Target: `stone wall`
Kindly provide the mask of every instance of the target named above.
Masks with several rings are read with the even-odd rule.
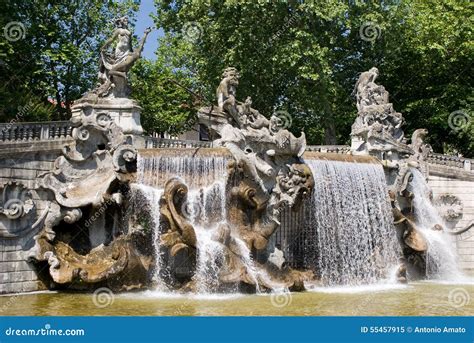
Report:
[[[465,171],[450,167],[430,165],[430,175],[428,179],[428,183],[432,189],[435,202],[441,197],[447,195],[453,195],[458,199],[462,205],[462,215],[447,221],[449,231],[459,233],[453,236],[457,250],[461,267],[470,274],[474,274],[474,181],[474,177],[473,173],[466,173]]]
[[[39,217],[47,211],[45,199],[48,195],[38,188],[37,180],[41,173],[51,170],[55,159],[60,155],[62,149],[71,139],[71,130],[66,122],[59,122],[46,124],[30,123],[25,125],[3,124],[0,128],[0,195],[1,193],[0,203],[3,208],[10,197],[4,187],[10,188],[36,190],[27,194],[37,204],[31,211],[30,216],[26,215],[24,218],[12,219],[2,216],[0,224],[0,293],[27,292],[47,289],[46,285],[39,279],[34,266],[27,261],[27,251],[33,247],[33,238],[40,228],[30,217]],[[3,230],[6,225],[8,230]]]
[[[0,231],[0,293],[36,291],[47,288],[39,279],[33,265],[27,262],[27,253],[34,245],[33,236],[37,234],[41,227],[28,218],[11,220],[3,217],[3,223],[8,226],[8,233]],[[52,149],[48,152],[26,152],[20,149],[10,154],[0,154],[0,185],[8,185],[23,186],[29,189],[37,188],[36,180],[40,174],[51,169],[54,161],[59,154],[59,150]],[[31,193],[31,199],[35,201],[36,206],[33,211],[32,217],[41,217],[41,214],[48,210],[44,199],[46,195],[39,190]],[[39,141],[34,143],[40,148],[47,144],[51,149],[51,144]]]

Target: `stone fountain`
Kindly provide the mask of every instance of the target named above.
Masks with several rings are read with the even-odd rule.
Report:
[[[440,269],[442,264],[449,263],[452,272],[457,273],[457,269],[453,254],[449,252],[452,248],[440,247],[451,244],[449,237],[443,237],[443,233],[446,229],[444,221],[434,208],[432,191],[426,182],[429,175],[428,157],[432,152],[431,146],[423,141],[429,132],[425,129],[418,129],[413,132],[410,144],[407,144],[402,127],[404,120],[402,115],[394,110],[393,104],[389,102],[389,94],[384,87],[375,83],[378,73],[378,69],[374,67],[360,75],[355,87],[358,115],[352,127],[352,141],[351,150],[353,154],[371,155],[377,157],[384,166],[394,221],[402,252],[400,258],[399,279],[405,281],[408,274],[411,279],[424,278],[430,275],[430,269]],[[429,243],[432,238],[442,243],[435,245]],[[440,254],[435,261],[429,256]],[[431,221],[427,225],[425,218],[431,216]],[[439,253],[440,248],[446,252]]]
[[[117,20],[117,28],[100,51],[98,85],[74,103],[70,123],[49,123],[45,132],[21,127],[26,137],[16,140],[17,130],[3,140],[11,166],[0,164],[0,172],[26,161],[31,171],[0,179],[3,196],[0,211],[0,243],[8,275],[30,275],[28,280],[10,281],[11,287],[1,283],[0,293],[28,291],[42,289],[91,290],[104,286],[116,291],[150,288],[184,292],[265,292],[279,290],[300,291],[316,285],[356,285],[372,283],[392,277],[401,282],[440,274],[449,259],[449,270],[455,269],[452,250],[442,243],[448,228],[435,207],[437,203],[445,217],[452,221],[462,218],[463,207],[458,198],[448,194],[434,202],[432,192],[426,181],[433,167],[431,147],[423,141],[428,132],[423,129],[415,130],[408,145],[402,128],[403,116],[395,110],[384,87],[375,83],[379,72],[375,67],[361,74],[355,88],[358,116],[352,127],[352,147],[307,147],[304,132],[297,138],[286,127],[285,117],[280,114],[264,115],[252,107],[251,96],[240,102],[237,97],[240,74],[236,68],[226,67],[216,93],[216,105],[198,109],[199,123],[207,127],[214,140],[210,143],[194,142],[192,147],[180,147],[170,141],[167,148],[157,147],[154,139],[144,136],[140,121],[140,106],[130,96],[127,74],[142,52],[149,29],[134,50],[126,17]],[[35,140],[48,143],[42,151]],[[116,37],[119,43],[110,52],[110,46]],[[23,148],[26,154],[13,158]]]

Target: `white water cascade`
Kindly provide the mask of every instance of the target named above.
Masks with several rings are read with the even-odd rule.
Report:
[[[226,200],[227,168],[228,158],[216,155],[194,156],[185,154],[181,155],[169,156],[154,155],[138,156],[137,184],[134,186],[146,200],[154,218],[152,222],[155,239],[156,266],[155,279],[159,282],[159,273],[165,266],[159,265],[163,260],[160,255],[159,238],[161,231],[159,220],[159,199],[163,193],[164,186],[167,180],[178,177],[185,183],[188,188],[187,201],[181,211],[194,228],[197,240],[197,247],[196,269],[193,279],[198,293],[203,294],[214,292],[219,287],[219,274],[225,261],[225,247],[216,240],[220,226],[226,223],[227,214],[226,207]],[[258,279],[266,277],[257,272],[249,250],[244,243],[235,233],[231,232],[243,264],[248,274],[254,281],[258,290]]]
[[[434,225],[440,225],[445,227],[444,222],[433,204],[430,196],[431,190],[426,182],[424,177],[420,171],[416,169],[412,169],[413,177],[409,185],[409,189],[414,195],[413,203],[415,220],[416,225],[427,242],[428,248],[426,254],[426,266],[428,278],[454,281],[462,279],[463,275],[458,266],[455,246],[448,234],[445,231],[433,230]]]
[[[307,244],[305,250],[305,265],[312,268],[320,278],[323,285],[360,285],[374,283],[382,279],[387,279],[396,268],[400,249],[398,244],[389,202],[384,172],[381,165],[364,163],[352,163],[337,161],[315,160],[305,160],[313,172],[315,187],[311,203],[307,231]]]
[[[152,238],[155,243],[153,244],[155,257],[155,266],[152,279],[160,288],[163,285],[160,281],[160,270],[162,257],[157,243],[159,239],[160,215],[159,201],[163,193],[163,189],[158,189],[142,184],[136,183],[131,185],[132,201],[133,203],[132,208],[134,212],[139,208],[143,209],[144,203],[145,202],[147,216],[150,220],[148,224],[153,228],[153,234]]]

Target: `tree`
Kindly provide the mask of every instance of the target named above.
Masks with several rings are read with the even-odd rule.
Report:
[[[20,121],[48,119],[69,119],[71,102],[92,86],[96,81],[99,47],[113,28],[113,19],[120,15],[133,15],[133,11],[138,9],[138,3],[130,0],[120,2],[95,0],[90,1],[78,0],[63,2],[52,0],[26,0],[14,2],[2,2],[0,10],[2,27],[4,31],[0,45],[1,64],[0,81],[2,85],[1,100],[3,107],[0,113],[0,121],[7,121],[18,117],[18,108],[32,103],[37,110],[25,112]],[[46,105],[50,102],[56,103],[53,111]]]
[[[174,71],[167,66],[161,58],[154,61],[140,59],[132,70],[130,79],[132,83],[132,97],[137,100],[143,109],[141,113],[141,122],[147,134],[160,133],[178,134],[191,129],[196,120],[195,111],[196,101],[200,100],[186,90],[193,87],[190,83],[190,78],[184,75],[179,71]]]
[[[168,48],[158,51],[171,62],[172,69],[184,71],[194,85],[200,85],[200,91],[212,98],[222,71],[226,66],[235,66],[241,70],[241,82],[238,90],[240,97],[252,96],[254,106],[267,116],[279,109],[287,110],[293,117],[292,131],[297,132],[304,129],[310,144],[348,143],[351,125],[356,115],[355,102],[351,94],[359,73],[377,65],[381,73],[380,81],[391,94],[395,108],[405,116],[407,134],[420,127],[429,128],[431,142],[437,151],[457,150],[469,155],[473,154],[472,124],[463,126],[462,130],[452,130],[448,124],[449,114],[456,110],[468,111],[472,97],[472,77],[468,71],[473,55],[471,20],[473,6],[462,0],[435,1],[344,1],[332,0],[318,2],[216,1],[155,0],[157,11],[154,21],[167,33],[160,43]],[[449,146],[443,143],[443,136],[450,140]]]

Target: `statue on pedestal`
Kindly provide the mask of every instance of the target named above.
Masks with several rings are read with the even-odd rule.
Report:
[[[131,173],[135,172],[137,151],[143,141],[139,106],[135,100],[128,98],[130,92],[127,76],[128,71],[139,58],[150,29],[146,29],[137,49],[133,50],[127,16],[116,20],[117,27],[111,38],[106,41],[101,50],[98,76],[99,82],[96,88],[87,93],[72,106],[73,142],[63,148],[62,155],[55,160],[53,169],[38,176],[40,188],[47,191],[51,199],[42,223],[42,229],[35,237],[35,246],[29,251],[29,258],[34,261],[46,261],[49,265],[49,273],[54,283],[60,286],[65,285],[79,289],[92,289],[107,282],[110,288],[121,290],[145,287],[152,258],[137,251],[137,242],[147,239],[142,231],[132,230],[125,232],[117,226],[113,226],[118,236],[104,234],[96,241],[90,238],[94,232],[104,232],[106,228],[106,216],[119,216],[126,194]],[[78,250],[68,231],[85,228],[90,237],[82,250]],[[118,40],[113,52],[109,52],[108,48],[116,40]]]
[[[151,32],[151,28],[146,29],[137,49],[133,50],[131,42],[132,34],[128,29],[128,17],[121,17],[115,21],[117,27],[114,31],[112,36],[105,42],[101,49],[100,55],[99,70],[98,76],[99,82],[98,87],[91,92],[101,97],[111,96],[116,97],[128,97],[130,92],[127,81],[127,74],[135,62],[140,58],[147,36]],[[112,53],[108,51],[109,46],[116,40],[118,41]]]
[[[151,31],[151,27],[146,29],[143,37],[139,43],[137,48],[133,49],[131,40],[132,34],[128,28],[128,17],[121,17],[116,20],[116,28],[111,36],[103,45],[100,52],[98,79],[98,84],[94,89],[88,92],[80,99],[74,102],[71,121],[75,124],[79,125],[85,122],[96,121],[96,117],[106,115],[112,120],[122,129],[123,133],[138,136],[144,132],[140,122],[140,116],[141,108],[135,100],[129,98],[130,92],[127,74],[134,64],[140,57],[147,37]],[[114,41],[118,41],[112,51],[108,50]]]
[[[405,144],[404,133],[401,128],[404,123],[403,115],[395,111],[392,103],[389,103],[389,94],[383,86],[375,83],[379,73],[377,68],[373,67],[368,71],[362,73],[359,78],[355,86],[354,91],[356,95],[358,114],[356,120],[352,126],[352,145],[351,149],[354,154],[370,154],[375,155],[380,158],[384,158],[385,154],[405,155],[411,153],[410,148]]]

